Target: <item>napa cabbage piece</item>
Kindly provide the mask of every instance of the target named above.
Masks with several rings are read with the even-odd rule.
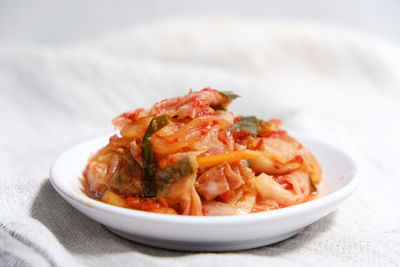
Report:
[[[155,116],[161,114],[165,114],[171,117],[182,119],[188,117],[192,119],[209,114],[212,114],[218,107],[222,107],[227,108],[230,103],[234,99],[233,94],[228,95],[213,89],[206,88],[198,92],[191,91],[186,96],[180,97],[171,98],[163,100],[156,104],[151,108],[149,112],[151,116]]]
[[[184,151],[206,151],[214,147],[223,145],[219,139],[219,133],[221,129],[226,129],[233,121],[233,115],[223,117],[221,116],[209,115],[190,120],[178,130],[172,134],[167,136],[160,136],[154,135],[152,140],[154,151],[157,154],[161,156],[165,156]]]
[[[255,186],[260,195],[262,199],[267,199],[276,201],[280,205],[284,206],[288,206],[298,204],[306,201],[309,196],[311,191],[311,187],[309,181],[308,175],[304,172],[296,171],[288,174],[288,182],[292,185],[293,189],[287,190],[280,184],[271,176],[263,173],[256,177],[255,182]]]

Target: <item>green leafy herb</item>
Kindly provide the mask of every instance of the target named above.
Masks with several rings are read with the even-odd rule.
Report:
[[[239,97],[241,97],[240,96],[230,92],[226,91],[218,91],[220,95],[224,96],[226,98],[221,99],[221,102],[215,105],[211,105],[212,108],[216,110],[226,110],[228,106],[232,101],[233,100]]]
[[[224,105],[220,104],[216,106],[211,106],[216,110],[222,110],[226,111],[226,107]]]
[[[318,190],[310,175],[308,175],[311,186],[315,192],[316,191]]]
[[[156,132],[164,127],[168,125],[169,121],[166,115],[159,115],[161,116],[154,117],[151,121],[143,137],[142,142],[142,150],[143,184],[143,192],[145,197],[156,197],[156,183],[155,174],[156,166],[154,160],[154,156],[152,144],[151,142],[152,134]]]
[[[244,131],[248,132],[253,135],[256,135],[260,133],[261,131],[260,121],[254,116],[249,116],[247,117],[243,117],[238,121],[235,124],[231,125],[230,129],[233,131]]]
[[[157,175],[156,179],[157,189],[161,189],[170,184],[173,183],[179,179],[187,176],[193,173],[194,171],[192,166],[188,157],[186,157],[181,159],[175,163],[160,171]]]
[[[121,174],[118,174],[115,178],[115,182],[120,183],[122,182],[122,179]]]
[[[219,93],[229,98],[229,100],[233,100],[241,96],[238,95],[227,91],[219,91]]]

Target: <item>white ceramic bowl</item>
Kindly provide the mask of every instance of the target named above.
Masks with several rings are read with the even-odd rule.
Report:
[[[63,153],[55,162],[50,171],[51,182],[58,193],[73,206],[86,215],[109,228],[113,232],[128,239],[153,246],[177,250],[204,251],[223,251],[247,249],[271,244],[291,237],[302,231],[305,227],[329,214],[345,199],[354,191],[358,184],[355,164],[351,158],[343,152],[332,146],[305,135],[291,132],[293,136],[297,138],[312,151],[321,165],[323,172],[323,180],[318,187],[320,194],[318,199],[305,203],[277,210],[237,216],[200,217],[176,215],[166,215],[140,211],[113,206],[91,199],[83,193],[81,181],[81,174],[91,153],[95,152],[107,143],[109,135],[96,138],[75,146]]]

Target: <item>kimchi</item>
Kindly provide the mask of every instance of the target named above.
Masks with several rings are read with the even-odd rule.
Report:
[[[167,214],[205,216],[246,214],[277,209],[305,202],[315,197],[321,177],[321,170],[317,161],[310,151],[281,128],[281,121],[277,119],[264,120],[253,116],[235,116],[227,110],[230,103],[239,96],[231,92],[223,92],[208,88],[198,91],[190,91],[187,95],[163,100],[148,109],[141,108],[123,113],[114,119],[113,124],[119,133],[109,137],[109,143],[90,158],[83,174],[86,193],[90,197],[112,205],[139,210]]]

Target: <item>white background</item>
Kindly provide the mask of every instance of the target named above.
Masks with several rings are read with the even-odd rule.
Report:
[[[235,16],[304,21],[315,21],[324,24],[353,29],[377,35],[391,41],[400,42],[400,1],[392,0],[364,0],[338,0],[332,1],[310,0],[283,0],[279,1],[267,0],[252,0],[242,1],[236,0],[226,1],[204,0],[200,1],[196,0],[181,1],[177,0],[168,1],[162,0],[133,1],[129,0],[112,1],[104,0],[91,1],[72,0],[68,1],[48,0],[30,1],[0,0],[0,44],[24,44],[28,43],[51,44],[64,44],[132,26],[134,24],[168,18],[187,17],[208,17]]]

